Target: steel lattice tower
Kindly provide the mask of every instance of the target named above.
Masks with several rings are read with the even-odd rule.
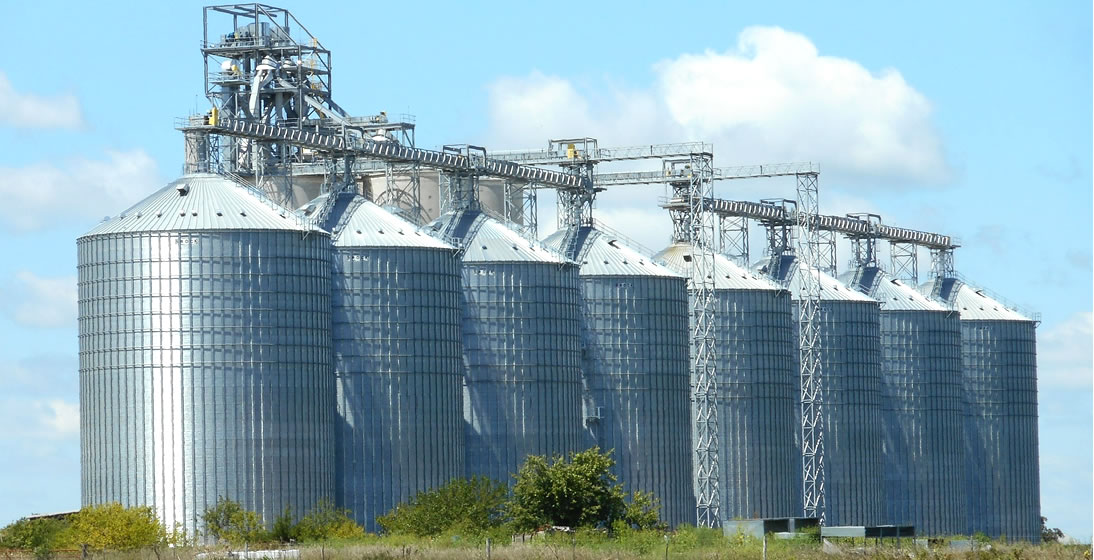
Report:
[[[665,160],[663,174],[668,177],[674,199],[686,200],[688,206],[682,211],[670,211],[674,226],[674,241],[687,241],[692,247],[692,274],[689,282],[691,323],[691,382],[693,387],[694,443],[694,461],[697,516],[697,526],[716,527],[720,525],[719,456],[718,442],[719,422],[717,409],[716,334],[714,281],[715,219],[708,206],[713,194],[713,180],[712,153],[694,153],[686,159]]]
[[[797,249],[800,261],[798,268],[801,290],[799,297],[799,325],[802,457],[803,471],[803,508],[806,517],[819,517],[824,525],[824,487],[825,483],[824,460],[824,425],[822,412],[823,396],[820,329],[821,325],[820,286],[818,274],[822,251],[817,219],[819,213],[818,198],[818,175],[814,173],[797,174],[797,210],[796,223],[798,230]]]

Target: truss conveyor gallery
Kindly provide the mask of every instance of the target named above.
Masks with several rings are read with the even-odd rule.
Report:
[[[495,159],[470,157],[468,155],[409,147],[392,142],[382,142],[364,138],[356,138],[292,128],[221,116],[208,124],[186,127],[191,130],[203,130],[211,133],[263,141],[281,142],[329,153],[387,161],[413,163],[459,173],[497,177],[567,189],[582,189],[591,188],[589,179],[568,173],[543,169]]]

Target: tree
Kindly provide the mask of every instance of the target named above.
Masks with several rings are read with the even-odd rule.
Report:
[[[202,515],[207,532],[215,538],[233,545],[238,545],[266,540],[268,536],[265,530],[261,517],[255,512],[244,509],[238,502],[221,497],[214,506],[209,507]]]
[[[1052,543],[1059,542],[1064,537],[1064,533],[1058,528],[1049,528],[1047,525],[1047,518],[1043,516],[1041,518],[1041,537],[1043,542],[1048,543]]]
[[[69,521],[70,533],[67,539],[71,544],[77,546],[86,544],[90,548],[97,550],[134,550],[159,545],[165,542],[167,535],[153,508],[149,506],[138,506],[125,508],[118,503],[105,504],[85,507],[71,517]]]
[[[568,460],[558,455],[549,460],[542,456],[528,456],[515,477],[516,481],[508,510],[516,529],[526,531],[549,525],[576,527],[609,527],[617,521],[642,527],[651,527],[659,525],[657,513],[660,504],[652,494],[635,492],[628,506],[623,488],[611,470],[615,463],[610,451],[603,453],[595,447],[584,451],[571,454]]]
[[[422,537],[436,536],[449,531],[458,530],[468,536],[480,535],[505,523],[504,509],[508,491],[505,484],[486,477],[475,476],[468,479],[455,479],[443,486],[416,495],[406,503],[397,506],[385,515],[379,516],[376,521],[386,533],[412,535]]]

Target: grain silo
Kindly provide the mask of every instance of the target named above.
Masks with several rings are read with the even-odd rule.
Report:
[[[882,487],[883,476],[881,450],[881,347],[878,303],[870,297],[848,288],[827,274],[813,270],[820,283],[820,333],[823,397],[825,493],[826,525],[880,525],[884,519]],[[799,262],[794,254],[783,253],[760,264],[757,270],[789,289],[795,302],[800,294]]]
[[[932,301],[899,280],[892,278],[875,266],[865,266],[849,272],[844,277],[850,286],[867,294],[879,302],[882,361],[882,400],[885,519],[886,524],[914,526],[917,535],[946,535],[965,534],[967,527],[967,495],[964,477],[965,451],[963,443],[963,399],[961,377],[961,340],[959,315]]]
[[[261,514],[268,525],[287,506],[306,509],[333,493],[332,427],[334,412],[330,327],[330,236],[271,203],[255,191],[213,174],[192,174],[176,180],[118,216],[103,222],[78,240],[82,504],[153,505],[168,528],[178,523],[191,532],[204,530],[200,515],[223,496]]]
[[[376,518],[419,493],[444,484],[463,475],[462,350],[460,344],[460,262],[456,250],[356,194],[345,192],[318,198],[304,209],[324,222],[320,225],[332,234],[334,248],[332,306],[334,370],[338,416],[335,434],[335,473],[336,503],[352,511],[356,521],[372,532],[377,530]]]
[[[527,455],[566,455],[581,448],[582,428],[580,358],[580,291],[577,267],[547,249],[527,241],[501,223],[475,209],[445,214],[427,227],[440,237],[462,246],[462,278],[463,292],[462,337],[464,357],[465,474],[484,475],[508,483]]]
[[[628,491],[650,491],[661,500],[661,519],[671,525],[695,522],[695,501],[692,482],[692,444],[689,436],[691,423],[689,376],[690,371],[687,286],[686,279],[627,246],[618,236],[593,227],[582,227],[576,232],[575,259],[580,265],[583,335],[582,358],[586,439],[583,447],[599,446],[603,450],[614,449],[615,473]],[[544,241],[547,246],[558,250],[567,234],[561,230]]]
[[[722,519],[799,517],[801,513],[801,468],[800,449],[796,444],[797,423],[796,418],[799,396],[795,354],[794,323],[789,292],[736,265],[724,256],[715,255],[714,277],[717,362],[716,366],[719,425],[719,484],[722,497]],[[683,275],[691,275],[692,247],[686,243],[675,243],[655,256]]]
[[[944,278],[925,285],[924,291],[960,313],[962,366],[966,409],[965,441],[967,460],[966,476],[968,493],[969,533],[1040,542],[1040,501],[1036,365],[1036,321],[1006,306],[981,290],[954,278]]]

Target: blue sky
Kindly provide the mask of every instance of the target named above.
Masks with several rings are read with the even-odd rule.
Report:
[[[335,99],[353,114],[416,114],[419,146],[476,142],[495,149],[543,146],[550,137],[593,136],[606,146],[689,140],[713,141],[717,166],[806,159],[820,163],[822,212],[873,211],[890,223],[955,235],[964,242],[955,259],[962,274],[1044,315],[1039,334],[1042,507],[1051,524],[1088,543],[1091,536],[1092,96],[1091,3],[843,3],[837,4],[691,3],[671,8],[661,2],[572,5],[354,3],[345,5],[285,4],[334,53]],[[0,524],[29,513],[75,508],[79,499],[75,238],[107,214],[117,213],[181,171],[182,142],[172,120],[207,106],[202,94],[201,2],[152,3],[136,12],[124,3],[18,3],[7,7],[0,31],[15,53],[0,64],[0,294]],[[670,223],[655,205],[656,189],[604,193],[598,216],[651,248],[665,245]],[[719,197],[750,199],[792,196],[792,183],[771,181],[716,186]],[[550,197],[543,197],[541,224],[553,223]]]

